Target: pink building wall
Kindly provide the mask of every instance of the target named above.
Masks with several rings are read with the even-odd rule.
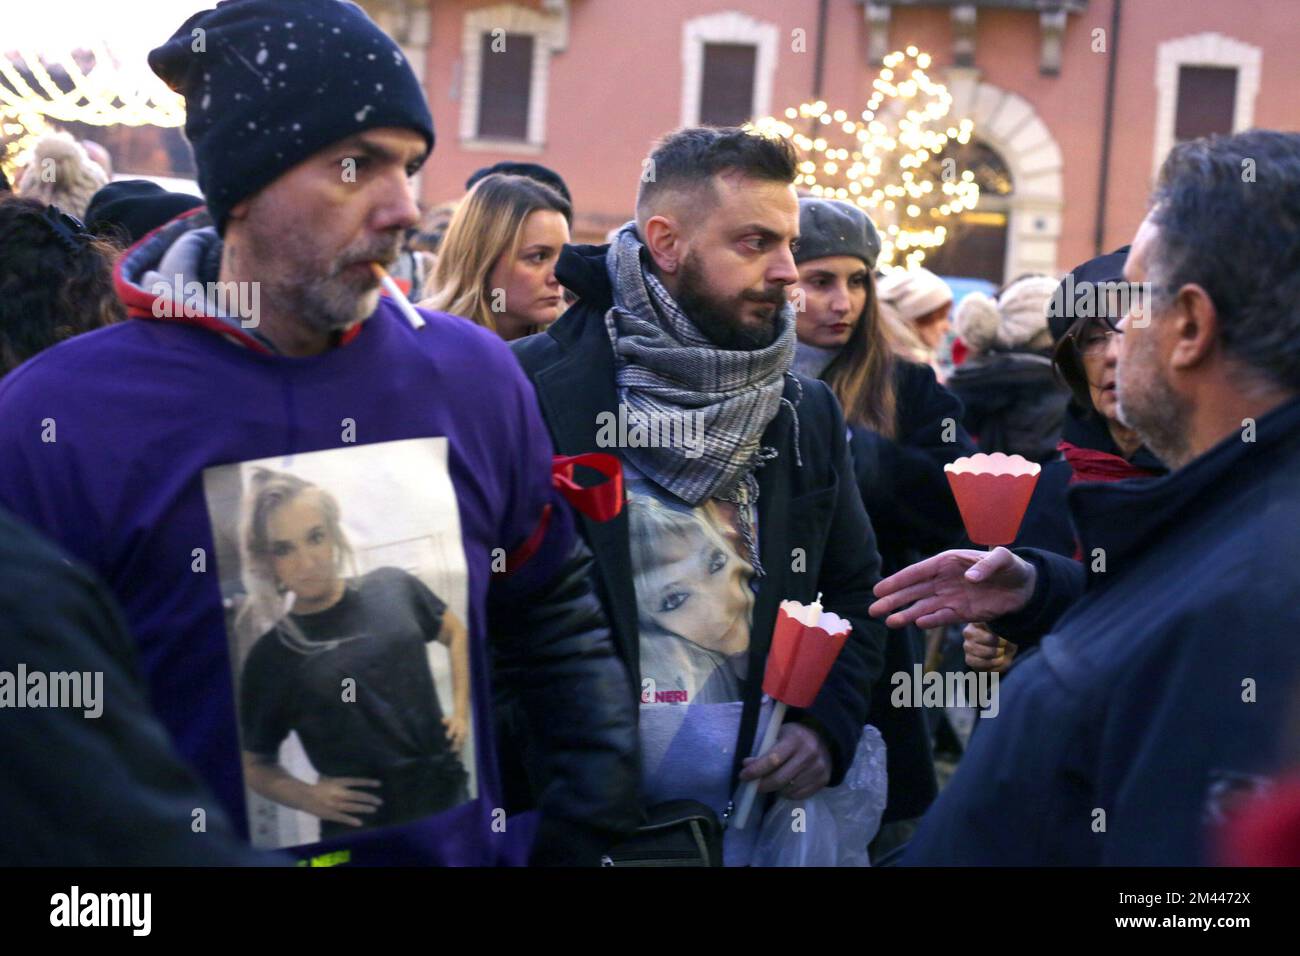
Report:
[[[680,125],[683,22],[712,12],[737,11],[777,25],[779,41],[771,104],[773,113],[812,97],[818,0],[569,0],[568,48],[551,58],[544,148],[534,154],[473,151],[460,143],[460,103],[451,96],[461,64],[465,13],[498,4],[490,0],[438,0],[431,2],[426,84],[439,132],[439,144],[422,178],[422,200],[431,203],[459,197],[471,171],[502,159],[530,159],[550,166],[563,174],[575,197],[577,238],[596,239],[630,215],[642,161],[654,139]],[[1259,91],[1254,106],[1254,126],[1300,130],[1300,9],[1276,0],[1124,0],[1117,64],[1117,87],[1103,249],[1127,243],[1143,214],[1154,174],[1157,48],[1164,40],[1215,32],[1262,50]],[[1067,18],[1059,77],[1039,73],[1041,37],[1037,13],[981,9],[977,18],[975,60],[979,80],[1027,100],[1059,148],[1062,195],[1054,262],[1060,272],[1094,254],[1106,77],[1114,41],[1109,31],[1113,0],[1092,0],[1086,13]],[[878,69],[867,64],[868,27],[859,2],[830,0],[828,16],[822,98],[847,110],[860,109]],[[931,74],[943,80],[953,61],[953,28],[947,8],[894,8],[889,25],[890,50],[914,43],[934,57]],[[796,27],[806,31],[807,52],[792,52],[791,36]],[[1092,52],[1094,28],[1106,30],[1107,53]],[[542,11],[542,0],[527,0],[516,5]]]

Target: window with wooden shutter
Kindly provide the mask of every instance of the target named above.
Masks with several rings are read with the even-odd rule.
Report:
[[[479,101],[478,136],[487,139],[528,140],[528,123],[535,38],[529,34],[505,34],[494,37],[489,31],[481,35],[481,71]]]
[[[1238,74],[1237,69],[1229,67],[1181,66],[1179,72],[1175,127],[1175,139],[1179,142],[1215,134],[1227,134],[1233,131]]]
[[[735,126],[752,119],[757,46],[750,44],[722,43],[704,43],[699,118],[700,125]]]

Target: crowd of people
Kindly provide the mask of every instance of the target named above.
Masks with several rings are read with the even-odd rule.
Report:
[[[0,863],[274,865],[344,848],[357,864],[729,865],[857,859],[916,865],[1288,863],[1277,834],[1300,828],[1292,769],[1300,765],[1300,645],[1295,640],[1300,573],[1300,135],[1260,130],[1173,148],[1133,243],[1055,276],[1018,276],[994,295],[954,293],[927,269],[881,271],[878,226],[855,204],[796,192],[797,154],[789,141],[731,127],[668,131],[646,157],[656,175],[627,184],[632,217],[598,246],[573,243],[574,198],[560,175],[536,163],[502,162],[474,173],[458,201],[421,210],[409,178],[435,154],[435,126],[419,81],[398,47],[353,3],[295,0],[296,25],[273,0],[239,0],[193,15],[148,60],[183,98],[202,198],[113,177],[103,148],[60,133],[41,141],[0,210],[0,672],[103,675],[103,714],[0,700],[0,738],[12,771],[0,790],[0,810],[14,827]],[[819,603],[852,627],[812,704],[789,709],[770,749],[756,752],[775,710],[763,681],[782,602]],[[977,551],[968,539],[944,467],[978,452],[1016,454],[1042,467],[1014,546]],[[900,678],[944,668],[998,675],[999,711],[967,734],[892,692]],[[852,845],[790,852],[786,807],[812,807]],[[295,67],[273,86],[247,66],[268,45],[293,52]],[[945,738],[966,750],[941,789],[934,759]],[[757,785],[760,823],[733,820],[737,792]]]

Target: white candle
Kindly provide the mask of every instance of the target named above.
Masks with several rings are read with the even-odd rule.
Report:
[[[822,592],[818,592],[816,600],[810,607],[813,612],[811,616],[811,620],[807,622],[809,626],[818,626],[823,612],[823,607],[821,602],[822,596]]]

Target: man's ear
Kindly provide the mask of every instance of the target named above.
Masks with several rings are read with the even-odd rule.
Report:
[[[240,201],[230,208],[228,215],[228,220],[233,221],[241,221],[247,218],[252,199],[251,196]]]
[[[1183,285],[1176,295],[1172,316],[1174,339],[1170,354],[1170,362],[1173,368],[1183,370],[1193,369],[1209,360],[1217,341],[1219,320],[1214,302],[1203,288],[1194,284]]]
[[[656,215],[647,220],[641,230],[645,244],[655,264],[661,272],[670,275],[676,274],[685,255],[684,240],[680,225],[674,217]]]

